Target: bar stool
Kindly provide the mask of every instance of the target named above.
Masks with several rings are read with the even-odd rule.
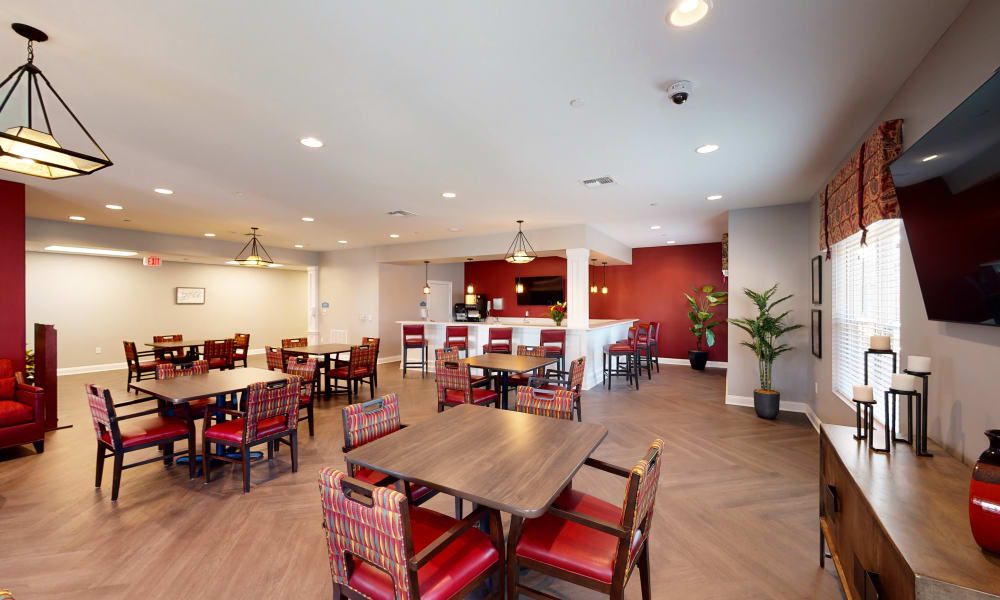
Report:
[[[423,324],[402,325],[403,349],[403,376],[405,377],[409,366],[420,366],[422,378],[426,375],[427,365],[427,341]],[[420,362],[407,361],[408,355],[408,351],[413,348],[419,348],[420,352]]]
[[[637,370],[640,376],[643,368],[642,365],[643,356],[645,356],[646,368],[648,379],[651,379],[652,354],[649,342],[649,334],[651,327],[649,323],[638,323],[636,326],[637,331],[636,336],[636,341],[638,361]]]
[[[469,355],[468,326],[446,326],[445,331],[445,339],[444,346],[456,349],[460,351],[464,350],[467,358]]]
[[[512,354],[512,328],[506,327],[498,327],[496,328],[490,328],[488,336],[489,342],[483,346],[483,353],[499,353]]]
[[[545,348],[545,355],[548,357],[559,357],[559,371],[565,371],[565,358],[566,330],[561,328],[559,329],[545,329],[541,330],[539,344]]]
[[[660,321],[650,321],[649,325],[650,325],[648,342],[653,360],[658,372],[660,371],[659,367],[658,344],[660,325]]]
[[[611,389],[612,378],[616,376],[625,376],[630,385],[634,377],[637,391],[639,386],[639,369],[638,340],[635,327],[630,327],[629,332],[629,343],[622,343],[608,344],[604,346],[602,362],[604,380],[608,382],[608,389]],[[623,369],[620,360],[625,357],[625,366]]]

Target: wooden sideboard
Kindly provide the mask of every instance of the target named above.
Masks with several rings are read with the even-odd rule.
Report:
[[[822,425],[820,442],[820,563],[824,562],[824,546],[832,556],[848,600],[901,599],[938,600],[950,599],[975,600],[1000,597],[1000,556],[981,551],[972,537],[968,517],[968,496],[971,468],[951,457],[940,447],[931,448],[934,458],[917,458],[909,445],[896,443],[891,454],[880,454],[869,451],[867,443],[853,440],[854,427]]]

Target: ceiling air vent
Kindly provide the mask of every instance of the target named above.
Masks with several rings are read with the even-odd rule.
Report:
[[[408,217],[417,216],[417,214],[413,212],[401,209],[390,211],[386,214],[395,217]]]
[[[596,178],[583,180],[582,183],[585,187],[593,189],[606,185],[611,185],[617,183],[612,177],[608,176],[605,176]]]

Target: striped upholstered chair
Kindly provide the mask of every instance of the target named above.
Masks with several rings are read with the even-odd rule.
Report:
[[[447,407],[470,403],[480,405],[494,404],[499,409],[499,396],[496,391],[472,387],[470,368],[468,364],[443,360],[439,360],[434,363],[438,393],[438,412],[442,412]]]
[[[301,410],[306,410],[306,417],[310,437],[314,437],[314,406],[318,391],[319,377],[319,368],[317,359],[300,356],[293,356],[288,358],[287,364],[284,372],[291,375],[295,375],[301,378],[299,409],[299,421],[303,420],[301,416]]]
[[[456,362],[460,361],[459,348],[451,346],[435,349],[435,360],[438,361]],[[471,382],[473,387],[488,387],[491,379],[488,375],[474,375],[470,374]]]
[[[269,370],[276,371],[282,371],[284,367],[285,363],[283,359],[284,355],[282,348],[278,347],[265,346],[266,363]]]
[[[347,391],[349,405],[353,402],[353,398],[358,392],[359,385],[367,380],[370,390],[371,398],[374,399],[374,378],[377,347],[370,345],[358,345],[351,348],[349,361],[326,372],[325,376],[327,380],[326,391]],[[346,385],[338,385],[337,381],[344,381]]]
[[[589,457],[584,464],[627,479],[623,505],[617,506],[567,487],[544,516],[526,521],[516,516],[512,517],[509,545],[514,549],[507,558],[508,578],[514,598],[522,592],[533,597],[547,597],[541,593],[519,583],[521,569],[531,569],[607,594],[612,598],[624,598],[625,587],[635,567],[639,568],[642,600],[651,600],[649,544],[648,540],[659,477],[663,440],[656,439],[644,457],[630,471]]]
[[[281,348],[289,348],[304,347],[308,345],[308,337],[299,337],[297,338],[288,338],[282,339],[281,344]]]
[[[334,600],[391,599],[404,600],[460,598],[490,578],[494,587],[488,598],[499,600],[504,599],[503,533],[498,512],[481,507],[461,521],[434,511],[411,505],[404,494],[392,488],[373,486],[332,468],[320,471],[319,481],[324,518],[323,525],[330,560]],[[489,517],[490,535],[475,528],[479,520]]]
[[[247,366],[250,334],[246,333],[235,333],[233,338],[234,342],[234,362],[242,362],[242,365],[245,369]]]
[[[571,362],[568,371],[560,371],[551,369],[547,370],[544,378],[532,377],[529,381],[530,386],[548,390],[563,389],[573,392],[574,406],[578,421],[582,421],[582,404],[581,400],[582,388],[586,370],[586,356],[581,356]]]
[[[184,360],[188,358],[185,354],[185,348],[177,348],[175,349],[155,349],[154,351],[157,361],[165,361]],[[183,334],[171,334],[169,335],[153,335],[153,343],[183,341]]]
[[[556,389],[550,390],[533,388],[528,386],[519,386],[517,389],[516,410],[523,413],[568,420],[572,420],[574,411],[574,397],[571,391],[564,389]]]
[[[127,341],[123,341],[124,351],[126,358],[128,373],[127,390],[131,390],[133,381],[140,381],[145,378],[155,378],[157,360],[147,361],[142,361],[143,358],[154,356],[154,351],[138,351],[135,342]]]
[[[508,377],[508,386],[513,387],[524,385],[528,385],[529,380],[532,376],[541,378],[544,374],[544,367],[531,372],[525,373],[510,373]],[[518,345],[517,352],[517,356],[543,357],[547,357],[547,350],[545,346],[536,346]]]
[[[223,370],[234,368],[234,340],[231,338],[216,340],[205,340],[204,347],[204,358],[208,363],[209,368]]]
[[[375,350],[374,354],[373,371],[373,387],[378,387],[378,361],[380,353],[380,338],[376,337],[370,337],[366,336],[362,338],[361,345],[365,345],[374,346]]]
[[[208,362],[204,360],[199,360],[188,363],[163,363],[157,364],[156,373],[156,378],[159,380],[170,379],[181,376],[188,376],[209,373]],[[215,402],[215,398],[207,397],[189,401],[187,405],[190,409],[189,413],[192,418],[199,418],[203,416],[205,407]]]

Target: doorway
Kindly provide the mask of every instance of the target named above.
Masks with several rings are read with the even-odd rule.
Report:
[[[450,281],[438,281],[432,280],[427,282],[431,289],[431,293],[424,296],[428,314],[427,318],[429,321],[444,322],[451,321],[453,317],[452,314],[453,306],[452,289],[453,283]]]

